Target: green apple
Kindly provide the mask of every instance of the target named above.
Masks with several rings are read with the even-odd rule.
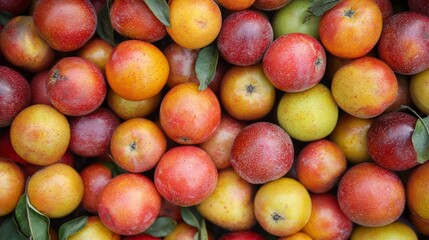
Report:
[[[316,16],[309,12],[309,8],[312,4],[312,0],[293,0],[281,9],[275,11],[271,22],[273,29],[275,39],[286,34],[295,32],[304,33],[312,36],[319,40],[319,36],[318,29],[321,16]]]

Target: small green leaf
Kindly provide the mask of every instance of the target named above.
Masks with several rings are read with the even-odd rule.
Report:
[[[219,53],[216,45],[213,43],[201,49],[198,54],[196,62],[195,67],[196,74],[200,84],[199,86],[199,90],[204,90],[210,84],[214,77],[216,73],[216,68],[218,63]]]
[[[49,231],[50,219],[45,215],[38,211],[30,202],[28,198],[28,196],[26,196],[27,205],[28,221],[31,231],[32,240],[50,240]]]
[[[144,1],[152,12],[165,26],[170,27],[170,14],[169,7],[166,1],[164,0],[144,0]]]
[[[429,160],[429,128],[428,130],[429,122],[429,117],[425,117],[427,118],[419,119],[417,120],[415,128],[412,137],[412,141],[417,154],[417,160],[419,163],[423,163]]]
[[[200,240],[208,240],[208,232],[206,227],[206,223],[204,218],[202,218],[201,223],[201,228],[199,230]]]
[[[105,4],[99,11],[97,14],[97,24],[96,31],[99,37],[106,41],[107,42],[113,45],[115,45],[115,43],[114,30],[110,20],[109,12],[111,1],[112,0],[107,0]]]
[[[198,230],[201,228],[200,223],[202,219],[202,217],[194,207],[181,207],[181,216],[185,223],[186,223],[198,229]]]
[[[316,16],[321,16],[327,11],[332,8],[338,3],[342,0],[313,0],[312,4],[309,9],[310,12]]]
[[[14,218],[13,215],[10,215],[2,221],[0,225],[0,237],[1,235],[2,239],[15,240],[28,240],[28,238],[23,235],[19,230],[17,223]]]
[[[82,229],[86,224],[88,220],[88,217],[86,216],[81,216],[77,218],[76,218],[65,223],[60,226],[59,231],[59,239],[62,240],[67,240],[69,236],[70,236]]]
[[[10,20],[14,17],[11,13],[4,11],[0,11],[0,25],[1,25],[5,26],[9,21]]]
[[[164,237],[166,236],[173,231],[177,223],[172,219],[168,217],[158,217],[152,225],[146,230],[143,232],[145,233],[155,237]]]

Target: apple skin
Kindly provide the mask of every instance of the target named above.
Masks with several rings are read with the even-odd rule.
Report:
[[[167,45],[163,52],[168,61],[170,67],[169,71],[169,75],[166,84],[170,88],[171,88],[181,83],[188,82],[194,82],[199,83],[198,79],[196,75],[195,67],[195,63],[200,49],[189,49],[181,46],[174,42]]]
[[[220,236],[221,237],[217,240],[264,240],[263,236],[261,235],[257,232],[250,230],[246,230],[244,231],[239,231],[226,233]]]
[[[19,156],[13,148],[10,138],[10,128],[8,127],[3,127],[5,128],[0,128],[0,157],[7,158],[13,161],[22,165],[29,165],[29,163]]]
[[[95,64],[80,57],[66,57],[59,60],[52,68],[49,73],[49,77],[46,82],[47,92],[53,106],[62,113],[69,116],[82,116],[96,110],[104,101],[107,91],[107,85],[102,72]]]
[[[341,179],[338,186],[337,197],[340,208],[347,217],[355,223],[362,226],[375,227],[386,225],[396,221],[404,211],[406,199],[404,186],[400,179],[395,173],[384,168],[374,163],[360,163],[348,169]],[[384,197],[379,197],[381,192]]]
[[[78,231],[67,238],[70,240],[82,240],[93,239],[114,240],[120,240],[121,238],[122,237],[118,234],[113,232],[104,225],[101,220],[98,216],[89,216],[88,219],[87,223]]]
[[[395,221],[395,222],[388,224],[384,226],[376,227],[366,227],[357,225],[353,230],[350,240],[373,239],[385,239],[408,240],[417,240],[419,239],[417,235],[412,226],[411,226],[406,223],[399,221]]]
[[[315,38],[309,35],[301,33],[290,33],[277,38],[268,48],[262,62],[264,72],[269,80],[276,88],[285,92],[302,92],[314,86],[321,81],[326,69],[326,53],[321,43]]]
[[[218,172],[208,153],[196,146],[178,146],[170,149],[163,155],[155,169],[154,178],[155,185],[161,195],[170,202],[179,206],[185,207],[199,204],[212,194],[216,186],[218,179]]]
[[[408,0],[408,6],[410,11],[418,12],[426,15],[429,16],[429,2],[425,0]]]
[[[337,199],[335,195],[331,193],[325,193],[321,194],[311,194],[311,199],[312,207],[310,219],[301,231],[307,234],[314,239],[328,239],[347,240],[350,236],[352,232],[353,228],[353,223],[342,211],[339,206]]]
[[[253,5],[255,8],[266,11],[273,11],[281,8],[285,6],[293,0],[256,0]]]
[[[262,59],[265,52],[273,40],[273,30],[267,17],[258,11],[250,10],[242,10],[231,14],[224,19],[221,30],[217,38],[217,45],[220,55],[229,63],[240,66],[249,66],[257,63]]]
[[[47,93],[46,82],[49,77],[49,73],[50,69],[48,69],[34,74],[30,81],[31,95],[31,104],[41,104],[52,105],[52,104],[49,97]]]
[[[15,16],[18,15],[22,14],[27,10],[28,10],[32,3],[32,0],[4,0],[0,1],[0,11],[5,11],[10,13]]]
[[[418,164],[417,159],[417,155],[412,141],[412,137],[416,123],[417,118],[409,114],[402,112],[389,112],[391,113],[386,113],[376,118],[369,128],[367,134],[367,142],[368,152],[371,158],[379,165],[391,171],[404,171],[410,169]]]
[[[158,237],[154,237],[148,234],[140,233],[142,234],[139,234],[131,236],[127,236],[121,239],[124,240],[160,240],[162,239]]]
[[[73,117],[69,119],[71,134],[69,149],[77,155],[84,157],[97,157],[109,153],[110,147],[110,141],[114,130],[119,126],[120,122],[119,118],[109,109],[104,107],[100,107],[92,112],[83,116]]]
[[[412,76],[411,77],[409,83],[409,89],[411,97],[412,102],[416,107],[419,111],[426,115],[429,115],[429,68],[419,73]]]
[[[429,162],[426,162],[413,169],[410,173],[408,180],[406,184],[407,193],[407,205],[410,211],[414,214],[419,218],[428,223],[429,221],[429,211],[427,207],[429,200]]]
[[[10,126],[13,120],[17,114],[30,105],[31,95],[31,90],[29,82],[18,72],[11,68],[4,66],[0,66],[0,127],[5,127]]]
[[[429,16],[415,12],[406,11],[394,14],[384,25],[377,47],[379,58],[383,61],[396,73],[407,75],[413,75],[423,71],[429,67],[429,45],[427,37],[429,30]]]
[[[383,23],[394,14],[394,11],[393,6],[391,0],[373,0],[379,7],[382,14],[383,22]]]
[[[235,171],[245,180],[253,184],[262,184],[279,178],[285,175],[291,168],[294,158],[294,153],[293,142],[287,133],[278,125],[268,122],[256,122],[246,126],[240,131],[234,140],[231,151],[232,155],[231,164]]]

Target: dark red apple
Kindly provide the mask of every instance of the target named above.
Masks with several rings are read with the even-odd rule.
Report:
[[[379,165],[392,171],[403,171],[411,168],[417,165],[417,155],[412,140],[412,136],[416,124],[417,118],[409,114],[402,112],[389,112],[391,113],[386,113],[376,118],[369,128],[367,134],[367,142],[368,152],[371,158]]]
[[[5,128],[0,128],[0,157],[7,158],[24,165],[29,164],[29,163],[20,157],[13,148],[10,138],[10,128],[8,127],[3,127]]]
[[[279,178],[285,175],[290,169],[292,165],[294,157],[294,150],[292,141],[289,135],[278,125],[268,122],[255,122],[243,128],[236,137],[233,143],[231,151],[232,156],[231,160],[231,164],[235,171],[245,180],[254,184],[262,184]]]
[[[418,12],[426,15],[429,16],[429,1],[425,0],[408,0],[408,6],[410,11]]]
[[[81,116],[89,113],[97,109],[103,102],[105,98],[107,90],[107,85],[102,72],[95,64],[80,57],[66,57],[59,60],[50,71],[46,84],[47,84],[47,93],[53,106],[63,114],[71,116]]]
[[[8,67],[4,66],[0,66],[0,127],[5,127],[10,125],[15,117],[19,112],[25,108],[30,105],[31,93],[30,85],[28,81],[18,72]]]
[[[97,157],[109,152],[110,148],[110,143],[113,132],[120,123],[119,119],[109,108],[101,107],[96,110],[86,115],[69,118],[71,134],[69,147],[71,151],[80,156],[85,157]]]
[[[387,19],[391,17],[394,14],[393,7],[391,0],[374,0],[375,2],[379,7],[381,11],[383,19],[383,22],[387,21]]]
[[[397,13],[387,20],[384,25],[377,47],[379,58],[387,64],[394,72],[406,75],[413,75],[423,71],[429,67],[429,16],[415,12],[407,11]]]
[[[3,11],[8,12],[15,16],[23,14],[30,6],[32,2],[32,0],[1,0],[0,3],[0,11]]]
[[[252,65],[257,63],[262,59],[265,52],[273,40],[273,30],[267,17],[260,12],[252,10],[245,10],[241,11],[238,11],[226,17],[223,22],[222,27],[217,39],[217,45],[221,56],[227,61],[235,65],[244,66]]]
[[[341,179],[338,186],[337,197],[340,208],[347,217],[355,223],[367,227],[374,227],[387,225],[397,220],[403,212],[405,207],[405,189],[403,184],[397,174],[382,167],[374,163],[360,163],[348,169]]]
[[[277,38],[268,48],[262,62],[264,71],[267,77],[276,88],[285,92],[302,92],[314,86],[319,83],[324,75],[326,67],[326,53],[321,43],[315,38],[309,35],[301,33],[290,33]]]
[[[264,237],[257,232],[252,230],[246,230],[244,231],[232,232],[226,233],[220,236],[219,240],[264,240]]]
[[[253,5],[253,7],[266,11],[273,11],[281,8],[288,4],[292,0],[256,0]]]
[[[41,104],[52,105],[52,104],[49,97],[47,93],[46,84],[46,83],[49,78],[49,73],[50,69],[48,69],[34,74],[30,81],[31,93],[31,104]]]
[[[140,234],[131,236],[127,236],[122,239],[123,240],[160,240],[162,239],[158,237],[154,237],[148,234],[142,233]]]

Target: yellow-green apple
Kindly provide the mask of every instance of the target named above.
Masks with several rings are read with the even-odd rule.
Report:
[[[326,53],[321,43],[315,38],[307,34],[301,33],[292,33],[281,36],[272,42],[263,58],[262,63],[264,72],[271,83],[278,89],[285,92],[301,92],[309,89],[321,81],[326,69]]]
[[[396,76],[390,67],[382,61],[374,57],[366,56],[351,61],[336,71],[331,83],[331,89],[333,97],[340,108],[351,115],[361,118],[371,118],[381,114],[395,101],[398,90],[398,84]]]
[[[0,66],[0,127],[5,127],[10,125],[17,114],[30,105],[31,93],[31,89],[29,84],[22,74],[15,70],[11,68],[4,66]]]
[[[100,218],[104,225],[113,232],[123,235],[134,235],[142,232],[151,226],[156,219],[160,210],[161,202],[161,197],[151,179],[141,174],[135,173],[124,173],[115,177],[108,183],[100,194],[97,206],[97,211]]]
[[[120,240],[121,236],[118,234],[113,232],[106,227],[103,223],[98,216],[89,216],[86,224],[78,231],[68,237],[69,240],[81,240],[94,239],[115,240]]]
[[[283,177],[276,180],[263,184],[257,191],[254,201],[255,214],[257,222],[264,230],[273,235],[280,237],[288,236],[296,233],[303,229],[310,218],[312,208],[310,195],[306,189],[301,183],[294,179],[286,177]]]
[[[254,186],[243,179],[231,168],[227,168],[219,171],[217,184],[212,194],[195,207],[204,218],[217,226],[230,231],[239,231],[248,230],[252,228],[256,222],[254,212],[253,200],[255,192]]]
[[[70,126],[68,121],[65,116],[50,105],[36,104],[28,107],[21,111],[14,119],[10,128],[10,139],[13,147],[17,154],[27,162],[38,165],[48,165],[57,162],[64,154],[68,148],[70,140]]]
[[[350,167],[342,177],[338,186],[337,197],[339,205],[341,209],[347,217],[355,223],[362,226],[373,227],[383,226],[391,223],[397,220],[404,211],[406,199],[404,186],[397,174],[382,167],[374,163],[361,163]]]
[[[160,123],[162,128],[169,137],[174,141],[180,144],[199,144],[204,142],[212,136],[220,123],[221,115],[221,109],[219,101],[217,97],[209,87],[200,91],[197,83],[190,82],[180,84],[170,89],[163,98],[160,105],[159,114]]]
[[[254,121],[263,118],[271,111],[274,106],[276,98],[276,89],[267,78],[264,72],[261,63],[249,66],[234,66],[228,69],[223,78],[220,84],[220,99],[222,106],[230,115],[239,120],[248,121]]]
[[[284,93],[277,106],[277,119],[281,127],[294,139],[301,141],[312,141],[324,138],[330,134],[335,128],[338,118],[338,107],[332,96],[330,89],[321,83],[320,83],[305,91],[294,93]]]
[[[395,221],[395,222],[388,224],[384,226],[376,227],[368,227],[356,225],[354,228],[350,238],[350,240],[371,239],[386,239],[409,240],[415,240],[419,239],[416,233],[413,228],[405,223],[399,221]]]
[[[412,101],[417,108],[419,110],[423,113],[427,115],[429,115],[429,68],[427,68],[427,69],[423,71],[412,76],[409,82],[409,89]]]
[[[167,140],[165,135],[161,128],[154,122],[145,118],[132,118],[121,123],[113,132],[110,143],[110,151],[113,158],[113,161],[126,171],[137,173],[144,172],[154,168],[158,163],[165,152],[167,148]]]
[[[233,168],[238,174],[242,178],[252,184],[262,184],[279,178],[285,175],[291,168],[294,158],[294,148],[293,143],[289,135],[279,126],[273,123],[260,121],[248,125],[241,130],[236,137],[233,143],[231,151],[231,164]]]
[[[218,172],[209,154],[200,148],[195,146],[178,146],[170,149],[163,155],[155,169],[154,178],[155,185],[160,194],[168,201],[179,206],[184,207],[196,205],[203,201],[212,194],[216,186],[218,179]]]

